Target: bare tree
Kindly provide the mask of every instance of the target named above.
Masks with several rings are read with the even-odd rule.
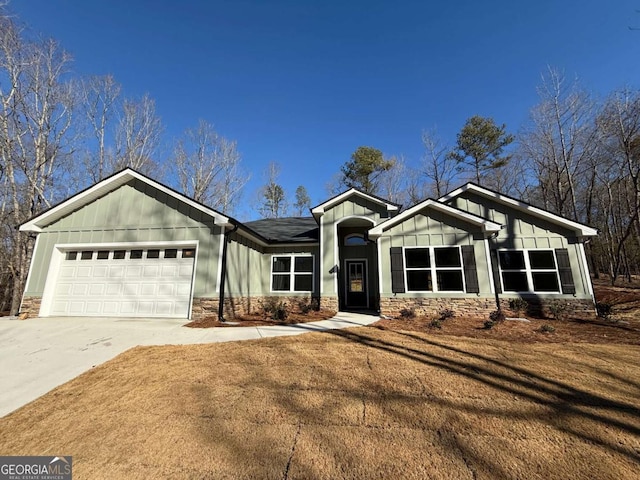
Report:
[[[155,101],[146,94],[139,100],[124,99],[115,134],[116,144],[116,155],[111,171],[117,171],[129,167],[143,173],[151,173],[155,166],[153,157],[159,144],[162,131],[162,123],[156,114]]]
[[[430,130],[426,130],[422,132],[422,141],[424,148],[424,153],[419,171],[421,177],[427,178],[428,184],[426,190],[427,195],[422,194],[424,200],[428,196],[434,196],[438,198],[446,194],[452,186],[451,184],[456,177],[456,162],[446,155],[451,148],[443,144],[435,129]]]
[[[311,204],[311,200],[309,196],[305,187],[301,185],[296,188],[295,195],[295,201],[293,207],[297,216],[301,216],[309,210]]]
[[[594,103],[588,94],[580,88],[576,82],[568,84],[563,75],[553,68],[549,68],[546,75],[542,76],[542,83],[538,90],[541,102],[532,110],[529,124],[521,134],[519,143],[522,156],[529,159],[540,191],[542,204],[545,208],[577,220],[584,218],[584,210],[581,210],[578,187],[597,148],[597,136],[594,124]]]
[[[84,113],[90,129],[90,134],[96,142],[96,151],[89,152],[86,162],[89,175],[94,183],[101,180],[111,173],[110,166],[114,164],[113,153],[108,156],[107,136],[112,119],[116,112],[116,102],[120,95],[121,87],[110,74],[103,76],[92,76],[82,81],[80,85],[81,96],[84,107]]]
[[[277,182],[280,171],[279,165],[275,162],[270,162],[266,172],[266,184],[260,190],[260,196],[262,199],[262,203],[259,208],[259,212],[266,218],[280,218],[286,215],[288,208],[284,189]]]
[[[70,137],[74,107],[74,96],[69,82],[65,81],[66,69],[72,59],[54,40],[28,41],[24,39],[21,31],[9,16],[0,16],[0,155],[4,177],[1,209],[9,223],[3,224],[5,246],[9,260],[8,267],[12,285],[11,312],[16,313],[19,308],[33,243],[30,238],[16,230],[18,225],[51,205],[55,197],[54,179],[63,175],[68,170],[63,163],[71,158],[73,147]]]
[[[195,200],[227,213],[231,211],[239,198],[242,189],[248,180],[248,176],[240,173],[240,156],[237,150],[236,142],[228,140],[216,132],[214,126],[201,119],[196,129],[188,129],[178,141],[174,149],[176,174],[181,191]]]

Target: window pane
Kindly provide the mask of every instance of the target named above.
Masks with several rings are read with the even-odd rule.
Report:
[[[529,251],[528,253],[529,255],[530,265],[532,269],[555,269],[555,263],[554,256],[552,251]]]
[[[312,291],[312,275],[294,275],[294,291]]]
[[[524,256],[522,251],[500,251],[499,254],[500,261],[500,265],[503,270],[521,270],[525,269]]]
[[[459,250],[456,246],[452,248],[438,248],[434,249],[436,267],[457,267],[461,266]]]
[[[426,268],[430,267],[429,248],[412,248],[410,249],[405,249],[405,253],[406,265],[407,268]]]
[[[76,251],[70,251],[66,253],[66,260],[76,260],[78,252]]]
[[[302,257],[295,257],[295,263],[294,272],[313,272],[313,257],[309,256],[304,256]]]
[[[97,259],[101,260],[108,259],[109,255],[109,251],[98,251],[97,254]]]
[[[432,291],[431,282],[431,275],[429,271],[423,270],[414,270],[410,271],[407,271],[407,287],[409,291]]]
[[[124,259],[126,251],[124,250],[116,250],[113,255],[113,259]]]
[[[195,256],[195,249],[183,249],[182,252],[182,258],[194,258]]]
[[[159,253],[160,251],[156,249],[152,250],[148,250],[147,253],[147,258],[155,259],[159,258]]]
[[[532,273],[534,286],[534,290],[538,292],[559,292],[559,287],[556,272],[544,272],[536,273]]]
[[[92,259],[93,252],[91,251],[82,251],[81,256],[81,260],[88,260]]]
[[[273,291],[290,291],[290,275],[273,275]]]
[[[505,291],[525,292],[529,291],[526,273],[522,272],[502,272],[503,287]]]
[[[437,275],[438,289],[440,291],[463,291],[462,271],[437,271],[436,274]]]
[[[349,246],[366,245],[366,240],[365,242],[364,236],[356,234],[345,237],[344,245]]]
[[[166,249],[164,253],[164,258],[177,258],[177,249]]]
[[[291,266],[291,257],[273,257],[273,272],[290,272]]]
[[[141,250],[131,250],[130,255],[130,259],[141,259],[143,251]]]

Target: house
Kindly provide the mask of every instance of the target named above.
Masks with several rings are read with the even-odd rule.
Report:
[[[98,316],[200,318],[221,312],[226,317],[257,309],[265,297],[282,297],[291,301],[316,301],[324,308],[371,310],[392,316],[407,308],[420,313],[436,313],[446,307],[458,314],[486,315],[512,298],[521,297],[544,307],[560,302],[576,310],[593,311],[594,299],[584,248],[585,241],[597,234],[596,230],[469,182],[438,200],[429,199],[407,209],[379,197],[351,189],[311,209],[311,217],[251,221],[243,223],[199,203],[131,169],[126,168],[24,223],[19,229],[37,236],[21,309],[28,316]]]

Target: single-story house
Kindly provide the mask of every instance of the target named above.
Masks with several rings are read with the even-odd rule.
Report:
[[[575,310],[593,311],[594,296],[583,244],[598,231],[471,182],[436,200],[431,198],[404,210],[393,202],[351,188],[311,209],[311,216],[242,222],[197,202],[168,187],[133,170],[126,168],[25,222],[19,229],[37,236],[21,309],[26,316],[82,316],[165,317],[198,319],[221,312],[226,317],[258,309],[266,297],[281,297],[288,302],[315,301],[323,308],[379,311],[382,315],[395,315],[405,309],[428,314],[447,308],[458,314],[486,315],[516,296],[544,306],[560,302]]]

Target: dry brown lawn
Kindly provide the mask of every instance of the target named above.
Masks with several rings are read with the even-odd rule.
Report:
[[[487,339],[470,339],[366,327],[348,330],[225,344],[135,348],[65,384],[0,421],[0,453],[4,455],[73,455],[75,479],[127,478],[337,479],[341,478],[492,479],[637,479],[640,471],[640,347],[636,345],[516,343]]]

